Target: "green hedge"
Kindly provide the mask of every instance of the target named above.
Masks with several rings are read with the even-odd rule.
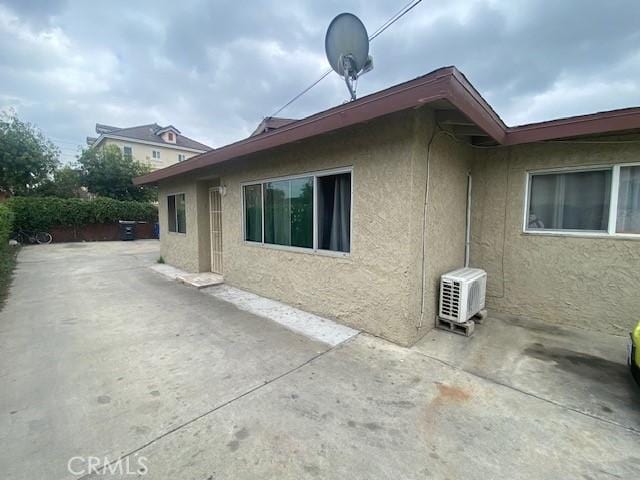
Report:
[[[14,216],[12,211],[4,204],[0,204],[0,255],[5,255],[6,250],[8,245],[10,235],[12,231],[13,224],[13,220]]]
[[[47,230],[54,226],[78,226],[91,224],[112,223],[122,220],[156,222],[158,213],[156,206],[146,202],[126,201],[120,201],[104,197],[100,197],[94,200],[85,200],[76,198],[36,197],[13,197],[5,203],[14,213],[14,229],[21,228],[27,230]]]

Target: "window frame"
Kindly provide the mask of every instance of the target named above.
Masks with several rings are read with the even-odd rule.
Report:
[[[160,150],[158,150],[152,149],[152,160],[157,161],[161,161]],[[157,157],[156,155],[157,152]]]
[[[186,236],[187,224],[187,203],[186,198],[187,200],[186,192],[178,192],[174,193],[166,193],[167,217],[167,232],[171,234]],[[176,231],[171,231],[169,227],[169,214],[168,201],[169,197],[173,196],[176,197],[180,195],[184,195],[185,213],[185,232],[178,232],[178,212],[177,203],[174,199],[175,211],[175,219]]]
[[[342,257],[349,257],[353,251],[353,216],[354,204],[353,200],[354,192],[354,175],[352,166],[349,166],[326,170],[312,171],[294,175],[266,178],[240,182],[241,220],[242,224],[241,235],[241,241],[245,244],[262,248],[268,248],[295,252]],[[264,206],[265,194],[265,183],[298,179],[312,176],[313,183],[313,247],[300,247],[265,243],[265,210]],[[350,206],[349,219],[350,223],[349,238],[349,252],[344,252],[317,248],[318,242],[317,213],[318,204],[317,199],[317,179],[321,177],[341,174],[350,173]],[[244,186],[261,185],[262,225],[262,242],[246,240],[246,226],[245,209]]]
[[[182,153],[177,153],[178,163],[184,162],[186,159],[186,155]]]
[[[129,157],[132,161],[133,159],[133,149],[132,145],[128,145],[126,144],[122,146],[122,152],[123,158],[126,158],[127,156],[126,152],[125,154],[125,150],[127,147],[130,151]]]
[[[626,167],[640,166],[640,162],[624,163],[602,164],[583,166],[573,166],[533,170],[525,171],[525,189],[522,233],[530,235],[574,236],[579,237],[612,238],[640,239],[640,233],[616,233],[618,211],[617,213],[619,193],[620,169]],[[611,177],[609,207],[609,216],[607,220],[607,231],[556,229],[528,229],[528,222],[530,202],[531,184],[533,176],[551,174],[576,173],[594,171],[604,171],[607,170],[611,171]]]

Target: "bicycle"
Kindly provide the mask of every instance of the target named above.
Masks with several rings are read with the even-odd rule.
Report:
[[[47,232],[28,231],[28,230],[19,229],[13,234],[12,238],[21,244],[48,244],[52,242],[52,236]]]

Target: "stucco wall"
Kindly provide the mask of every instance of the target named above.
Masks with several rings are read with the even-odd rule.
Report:
[[[487,307],[508,314],[608,332],[626,334],[638,318],[640,282],[640,241],[627,239],[540,235],[523,233],[523,222],[526,176],[527,171],[548,168],[635,162],[640,158],[640,144],[565,144],[553,143],[525,145],[517,147],[475,151],[473,166],[472,248],[471,257],[472,264],[488,271]]]
[[[300,307],[305,310],[335,318],[341,322],[403,344],[411,343],[416,336],[415,313],[409,308],[409,293],[415,289],[410,238],[411,234],[413,192],[411,187],[415,166],[415,129],[417,115],[413,113],[390,116],[381,120],[256,156],[226,169],[221,175],[228,192],[223,199],[224,282]],[[348,166],[353,167],[353,192],[351,253],[346,257],[290,251],[246,244],[242,238],[241,182],[312,172]]]
[[[105,145],[116,145],[122,150],[123,146],[128,146],[132,147],[132,153],[134,160],[151,165],[153,169],[163,168],[178,162],[178,154],[180,153],[185,155],[187,159],[198,154],[198,153],[171,148],[143,144],[132,142],[121,141],[107,138],[100,143],[100,146]],[[159,161],[152,158],[152,150],[157,150],[161,152]]]
[[[207,181],[199,181],[190,177],[168,182],[163,182],[159,189],[159,215],[161,250],[161,255],[165,262],[190,272],[196,272],[209,271],[210,261],[209,219],[208,210],[208,189],[211,183]],[[169,232],[167,214],[167,195],[185,192],[186,222],[186,233]]]
[[[467,194],[468,176],[473,158],[473,152],[470,146],[441,131],[434,137],[429,158],[429,181],[425,235],[425,270],[424,303],[421,325],[421,334],[432,328],[437,314],[440,278],[442,274],[464,266],[466,227]]]

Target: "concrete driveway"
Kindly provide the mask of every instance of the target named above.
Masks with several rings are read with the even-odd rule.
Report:
[[[159,257],[157,241],[139,241],[131,243],[63,244],[23,248],[7,305],[0,314],[0,470],[6,479],[82,478],[90,457],[111,461],[122,457],[119,468],[84,478],[139,477],[153,479],[309,478],[482,479],[494,478],[569,479],[640,478],[640,393],[627,377],[623,351],[625,339],[554,328],[530,322],[491,318],[469,339],[434,331],[409,350],[363,334],[332,348],[197,290],[167,280],[147,268]]]

